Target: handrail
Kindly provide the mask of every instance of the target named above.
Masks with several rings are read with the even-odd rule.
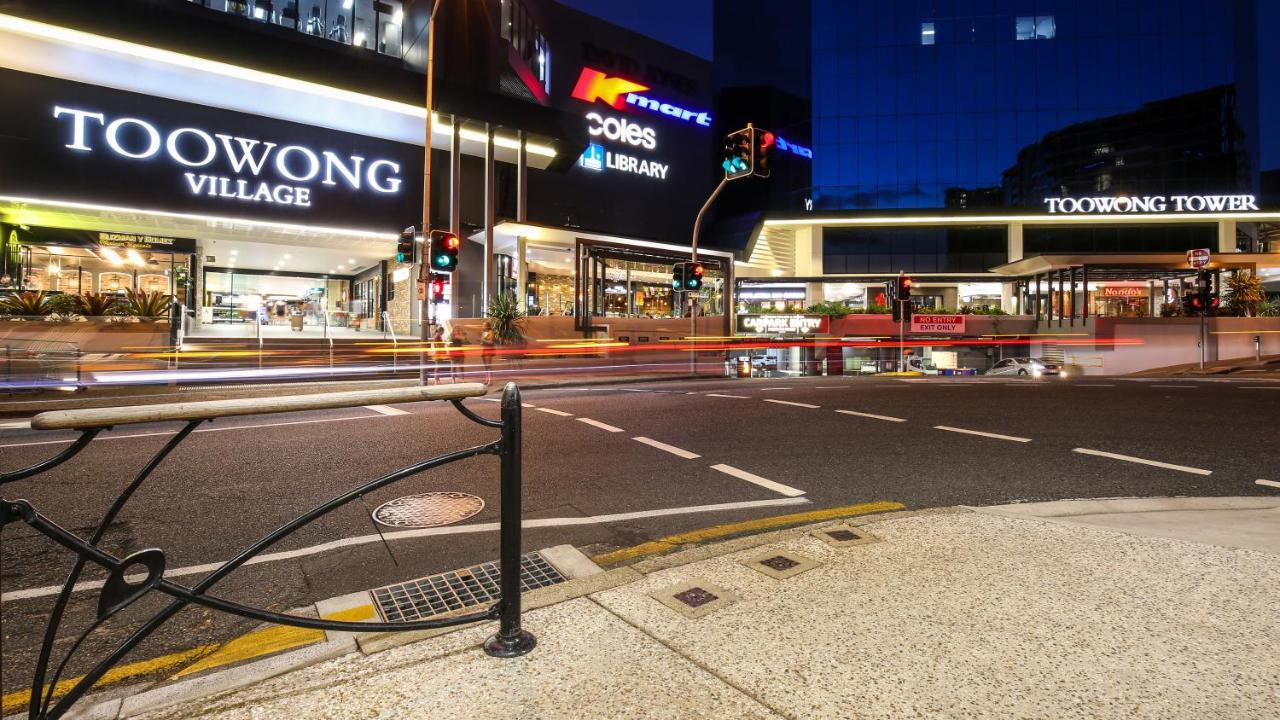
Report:
[[[53,411],[38,414],[31,419],[31,428],[39,430],[85,429],[154,422],[200,420],[243,415],[276,413],[437,400],[458,400],[486,395],[487,389],[483,383],[460,383],[446,386],[417,386],[383,389],[259,398],[246,398],[180,403]]]
[[[0,486],[47,471],[75,458],[108,425],[183,420],[188,424],[163,446],[116,498],[91,535],[82,536],[44,516],[29,500],[0,499],[0,529],[16,521],[75,554],[76,560],[49,615],[31,680],[28,714],[29,720],[58,720],[124,658],[159,627],[193,604],[259,621],[337,632],[406,632],[498,619],[498,629],[483,645],[489,656],[514,657],[531,652],[537,640],[522,628],[521,569],[522,403],[517,385],[508,382],[501,397],[501,420],[490,420],[463,406],[462,399],[486,394],[486,387],[476,382],[446,386],[414,387],[308,395],[50,412],[33,417],[32,428],[53,430],[80,429],[80,437],[53,457],[20,470],[0,473]],[[165,578],[167,560],[163,550],[151,547],[123,556],[99,545],[105,529],[154,471],[201,423],[218,417],[413,401],[445,399],[476,424],[500,429],[499,439],[416,462],[340,492],[266,534],[189,586]],[[489,454],[500,458],[500,594],[496,602],[477,612],[405,622],[355,622],[296,616],[238,603],[211,594],[214,585],[296,531],[359,498],[404,479],[458,461]],[[150,613],[126,638],[110,647],[80,679],[59,681],[71,658],[88,651],[81,641],[143,596],[153,592],[170,597],[168,604]],[[108,574],[98,596],[97,613],[57,662],[53,657],[71,595],[86,568],[91,565]]]

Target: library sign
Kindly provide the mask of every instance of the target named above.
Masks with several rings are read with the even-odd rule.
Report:
[[[1043,200],[1050,214],[1140,214],[1174,212],[1228,212],[1259,211],[1255,195],[1155,195],[1149,196],[1086,197],[1077,198],[1069,197],[1047,198]]]

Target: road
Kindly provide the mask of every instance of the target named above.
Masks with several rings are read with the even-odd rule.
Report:
[[[527,550],[569,543],[593,554],[709,525],[791,512],[884,500],[915,508],[1089,497],[1276,494],[1280,475],[1280,448],[1270,439],[1280,421],[1280,383],[1259,381],[975,378],[829,378],[675,381],[527,391],[525,398],[525,517],[539,522],[524,531]],[[165,549],[171,579],[194,583],[204,565],[223,561],[269,530],[353,485],[440,452],[480,444],[494,435],[440,402],[236,418],[203,426],[157,471],[109,530],[104,545],[119,554],[151,546]],[[289,556],[244,568],[216,586],[217,595],[278,609],[497,558],[498,495],[497,458],[482,457],[403,481],[329,515],[273,548]],[[179,426],[167,423],[106,432],[76,459],[50,473],[4,487],[5,498],[27,498],[58,523],[86,535],[116,494]],[[3,542],[4,692],[18,690],[29,675],[44,616],[69,565],[69,556],[19,523],[5,528]],[[487,506],[464,524],[383,542],[368,513],[386,500],[427,491],[460,491],[479,495]],[[193,609],[183,613],[126,659],[133,661],[227,640],[252,628],[246,621]],[[36,432],[0,422],[0,466],[11,470],[57,453],[74,435]],[[147,598],[90,636],[82,652],[100,658],[159,598]],[[91,618],[98,594],[89,589],[75,594],[72,621]],[[478,412],[496,417],[497,403],[472,400]],[[86,668],[75,661],[68,675]]]

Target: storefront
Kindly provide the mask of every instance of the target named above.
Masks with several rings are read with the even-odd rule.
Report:
[[[3,227],[3,246],[0,250],[0,290],[75,294],[123,294],[129,291],[140,291],[184,298],[189,296],[191,267],[195,245],[192,239],[107,232],[70,230],[22,225]]]

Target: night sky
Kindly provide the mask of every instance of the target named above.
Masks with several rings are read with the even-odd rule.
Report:
[[[708,59],[712,58],[712,0],[558,0],[565,4]],[[1280,84],[1275,76],[1280,70],[1280,44],[1273,41],[1267,29],[1280,26],[1280,0],[1259,0],[1258,46],[1260,86],[1261,162],[1263,169],[1280,168]]]
[[[558,0],[563,4],[591,14],[617,25],[622,26],[707,59],[712,59],[712,0],[645,0],[641,2],[633,0]]]

